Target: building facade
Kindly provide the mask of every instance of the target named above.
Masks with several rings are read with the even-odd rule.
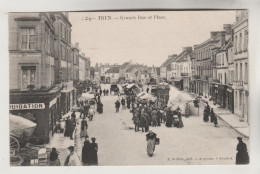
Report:
[[[235,72],[233,85],[234,93],[234,113],[239,116],[243,120],[247,122],[249,122],[248,108],[249,96],[249,90],[248,86],[249,82],[248,77],[248,71],[249,67],[248,60],[248,11],[246,10],[238,10],[236,16],[236,21],[232,28],[233,30],[233,36],[234,42],[233,40],[234,62],[234,66]]]
[[[55,48],[56,40],[56,36],[54,24],[55,24],[55,18],[53,13],[9,13],[9,50],[10,74],[9,78],[10,84],[10,113],[27,118],[29,116],[37,125],[30,142],[41,144],[49,141],[50,138],[54,133],[56,122],[59,118],[60,112],[61,93],[62,87],[57,81],[55,73],[58,66],[56,62],[56,56],[58,52]]]

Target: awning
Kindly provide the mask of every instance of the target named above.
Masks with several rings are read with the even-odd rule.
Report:
[[[174,79],[171,81],[176,81],[177,82],[181,80],[182,79]]]
[[[73,87],[71,88],[67,88],[66,90],[66,88],[61,91],[63,93],[67,93],[72,91],[76,88]]]

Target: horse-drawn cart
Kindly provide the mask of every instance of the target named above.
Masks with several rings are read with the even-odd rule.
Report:
[[[21,159],[19,162],[18,160],[18,156],[16,156],[16,153],[20,151],[20,148],[26,144],[33,132],[36,126],[36,123],[34,123],[31,121],[20,116],[18,116],[10,114],[9,116],[10,126],[10,153],[11,163],[14,163],[15,165],[19,165],[20,162],[21,164]],[[16,159],[17,159],[17,160],[13,160]]]

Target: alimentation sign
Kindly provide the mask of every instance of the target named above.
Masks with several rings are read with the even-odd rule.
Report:
[[[26,110],[41,109],[45,109],[45,104],[43,103],[26,103],[24,104],[10,104],[9,106],[9,110]]]

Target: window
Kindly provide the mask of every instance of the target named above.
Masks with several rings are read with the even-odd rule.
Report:
[[[21,28],[21,49],[24,50],[35,50],[36,39],[35,34],[35,28]]]
[[[239,110],[242,110],[242,91],[239,91]]]
[[[237,82],[238,79],[238,64],[236,62],[236,70],[235,68],[236,77],[235,78]]]
[[[243,51],[247,51],[248,45],[248,32],[246,29],[244,33],[244,38]]]
[[[21,67],[22,71],[22,89],[27,89],[28,85],[35,85],[36,81],[36,67],[34,66],[23,66]]]
[[[240,33],[239,42],[239,52],[243,51],[242,50],[242,33]]]
[[[244,80],[242,78],[243,71],[241,70],[243,70],[243,66],[241,62],[240,65],[240,81]]]
[[[237,53],[237,36],[235,36],[234,45],[234,52]]]
[[[245,70],[244,75],[245,73],[244,82],[247,83],[248,83],[248,65],[249,64],[245,63]]]
[[[238,103],[237,98],[238,98],[237,95],[237,90],[235,93],[235,100],[234,98],[235,103],[234,101],[235,108],[237,108],[237,101]]]

